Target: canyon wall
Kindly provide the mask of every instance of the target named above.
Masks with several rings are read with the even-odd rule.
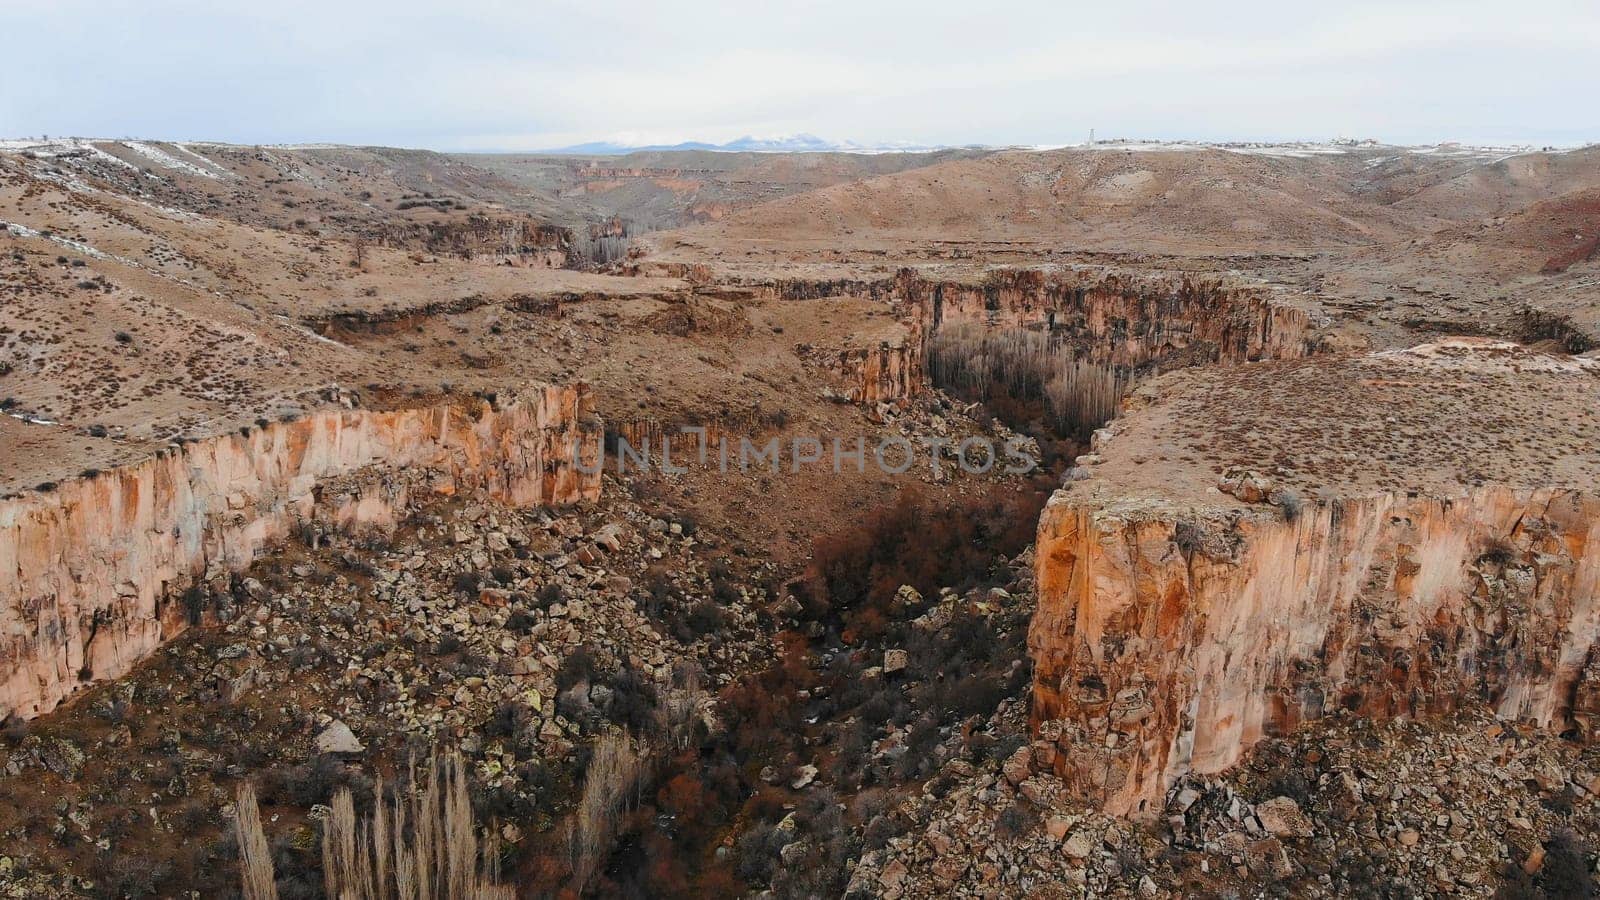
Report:
[[[989,271],[979,283],[928,279],[909,268],[885,279],[785,280],[758,286],[765,296],[788,301],[844,296],[904,304],[905,319],[924,340],[943,324],[971,323],[1000,328],[1047,329],[1079,348],[1081,355],[1096,362],[1130,368],[1157,366],[1166,369],[1205,363],[1240,363],[1254,360],[1296,358],[1306,354],[1311,322],[1309,314],[1261,289],[1197,277],[1106,273],[1098,271],[1009,269]]]
[[[537,221],[530,217],[470,215],[458,220],[390,222],[368,226],[360,237],[380,246],[470,258],[485,255],[517,260],[536,267],[561,268],[567,265],[572,254],[572,234],[567,228]],[[450,201],[415,198],[401,201],[400,209],[416,206],[450,208]]]
[[[414,489],[443,493],[473,490],[514,505],[566,503],[598,497],[601,428],[586,387],[540,388],[519,396],[390,410],[327,409],[299,418],[186,444],[132,465],[63,483],[50,493],[34,493],[0,503],[0,714],[38,716],[90,681],[118,676],[188,624],[190,616],[177,600],[188,587],[229,570],[239,571],[298,524],[313,521],[342,529],[391,525]]]
[[[928,342],[939,327],[949,324],[1048,331],[1076,349],[1082,359],[1123,369],[1168,369],[1207,364],[1235,364],[1265,359],[1297,358],[1307,353],[1311,321],[1308,312],[1280,301],[1264,290],[1191,277],[1010,269],[989,271],[979,283],[929,279],[904,268],[893,277],[877,279],[791,279],[745,285],[764,298],[791,301],[846,297],[894,304],[912,336],[900,343],[841,351],[841,361],[851,383],[849,399],[867,405],[908,400],[925,389]]]
[[[1234,364],[1265,359],[1295,358],[1305,354],[1310,318],[1304,310],[1285,304],[1259,289],[1234,286],[1212,279],[1089,273],[1050,273],[1034,270],[992,271],[979,286],[911,280],[906,285],[908,300],[931,317],[932,327],[963,322],[997,327],[1045,328],[1075,345],[1083,356],[1096,362],[1130,368],[1158,365],[1164,369],[1206,363]]]
[[[1292,521],[1261,507],[1197,513],[1134,500],[1119,506],[1076,505],[1068,493],[1057,493],[1041,518],[1036,553],[1039,606],[1028,637],[1035,670],[1033,721],[1041,737],[1057,742],[1054,769],[1080,792],[1118,814],[1154,814],[1172,780],[1186,772],[1211,773],[1232,766],[1253,743],[1339,708],[1381,718],[1446,712],[1467,701],[1487,701],[1500,716],[1588,734],[1600,719],[1600,686],[1588,675],[1600,625],[1600,497],[1578,491],[1489,487],[1447,499],[1384,494],[1306,505]]]
[[[880,342],[878,346],[841,351],[841,361],[850,383],[848,398],[852,402],[870,406],[880,403],[897,403],[910,400],[922,392],[926,384],[926,368],[923,343],[919,340],[909,339],[897,342]]]

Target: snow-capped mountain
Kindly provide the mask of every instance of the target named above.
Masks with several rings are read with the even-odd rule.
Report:
[[[689,141],[672,144],[635,145],[605,141],[591,142],[553,149],[545,152],[571,154],[619,154],[641,151],[675,151],[696,150],[734,152],[765,152],[778,153],[801,152],[844,152],[867,153],[892,152],[938,149],[937,147],[901,142],[882,144],[861,144],[849,141],[841,142],[830,141],[811,134],[800,134],[770,137],[745,136],[722,144],[697,141]]]

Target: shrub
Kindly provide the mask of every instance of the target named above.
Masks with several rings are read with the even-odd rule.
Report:
[[[451,586],[453,591],[465,597],[474,598],[479,594],[483,581],[483,575],[476,571],[461,572],[452,578]]]
[[[587,645],[582,645],[564,658],[556,676],[557,690],[564,692],[580,682],[592,682],[598,672],[599,664],[593,650]]]
[[[727,615],[721,606],[713,600],[702,599],[691,606],[683,623],[693,640],[721,630],[726,625]]]
[[[550,582],[542,586],[536,596],[538,609],[548,610],[553,604],[565,602],[565,596],[562,588],[558,583]]]
[[[1282,489],[1276,493],[1274,501],[1282,514],[1285,521],[1292,522],[1297,519],[1303,507],[1303,501],[1297,492],[1289,489]]]

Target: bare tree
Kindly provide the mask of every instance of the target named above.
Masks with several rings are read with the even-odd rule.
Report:
[[[1132,383],[1128,371],[1078,357],[1071,347],[1048,334],[1021,329],[991,329],[976,325],[958,324],[940,329],[929,346],[929,371],[936,385],[988,400],[1001,396],[1042,401],[1059,431],[1086,434],[1110,420]]]
[[[584,790],[570,831],[573,869],[573,889],[580,895],[600,862],[609,851],[620,811],[642,775],[642,759],[628,731],[619,729],[607,733],[597,741],[585,774]]]
[[[326,895],[339,900],[513,900],[515,893],[512,887],[498,885],[499,842],[492,832],[480,848],[478,825],[473,815],[464,767],[459,754],[429,758],[424,781],[412,768],[408,780],[410,797],[397,788],[393,801],[387,798],[382,780],[377,783],[373,812],[366,818],[357,817],[351,792],[346,788],[336,794],[324,828],[322,848]]]
[[[277,900],[274,869],[269,846],[262,827],[256,793],[248,781],[238,788],[236,799],[235,833],[239,848],[242,888],[244,900]]]

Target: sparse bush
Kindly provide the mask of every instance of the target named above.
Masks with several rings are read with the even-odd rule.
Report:
[[[565,603],[565,597],[563,589],[558,583],[549,582],[541,586],[536,595],[538,609],[547,610],[556,603]]]
[[[516,609],[508,617],[505,624],[505,628],[510,631],[521,634],[530,633],[536,622],[535,618],[525,610]]]
[[[726,626],[727,614],[719,604],[712,600],[702,599],[690,606],[688,614],[684,619],[684,624],[692,639],[697,639],[721,630]]]
[[[452,578],[451,584],[452,590],[463,597],[476,598],[482,586],[483,580],[482,574],[476,571],[461,572]]]
[[[4,719],[4,724],[0,726],[0,735],[14,746],[21,743],[28,735],[30,731],[27,721],[11,713]]]
[[[331,756],[318,754],[306,763],[274,771],[263,780],[262,789],[268,802],[284,802],[307,808],[319,803],[326,803],[336,789],[352,784],[350,774],[339,760]]]
[[[1204,545],[1204,533],[1202,527],[1195,523],[1185,520],[1175,523],[1173,541],[1185,555],[1192,555],[1200,551]]]
[[[1478,558],[1479,564],[1488,563],[1501,568],[1505,568],[1518,558],[1519,554],[1515,546],[1508,540],[1502,537],[1497,537],[1489,542]]]
[[[1303,501],[1298,493],[1290,489],[1282,489],[1275,492],[1274,501],[1286,522],[1292,522],[1297,519],[1303,509]]]
[[[557,672],[556,679],[558,690],[563,692],[581,682],[592,682],[597,674],[599,665],[592,649],[586,645],[582,645],[564,658]]]

